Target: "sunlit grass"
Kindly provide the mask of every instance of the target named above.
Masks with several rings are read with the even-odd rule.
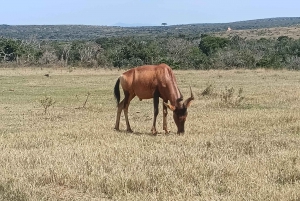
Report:
[[[129,109],[129,116],[133,134],[125,133],[126,127],[123,113],[121,119],[120,132],[113,131],[117,106],[113,96],[113,87],[117,78],[123,71],[73,69],[18,69],[0,69],[0,200],[164,200],[300,200],[300,155],[299,151],[300,137],[300,72],[287,71],[245,70],[215,71],[175,71],[179,86],[185,98],[189,96],[189,86],[191,86],[196,98],[189,110],[186,126],[186,134],[182,136],[177,135],[171,112],[169,112],[168,122],[172,134],[165,136],[162,127],[162,105],[160,100],[160,111],[157,124],[158,136],[151,136],[153,109],[152,100],[132,100]],[[226,88],[243,89],[243,101],[233,107],[225,104],[220,96]],[[56,101],[45,113],[40,101],[46,96]],[[212,83],[214,87],[213,95],[201,96],[208,83]],[[84,108],[82,107],[89,92],[90,96]],[[47,72],[51,77],[44,77]]]

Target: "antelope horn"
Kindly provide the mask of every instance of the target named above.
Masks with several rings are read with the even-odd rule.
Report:
[[[183,100],[183,96],[180,90],[179,91],[180,95],[180,99]]]
[[[194,96],[190,85],[190,90],[191,94],[190,99],[189,97],[186,101],[185,99],[184,105],[187,109],[191,104],[191,101],[194,100]]]
[[[180,94],[180,96],[176,101],[176,102],[179,106],[183,100],[183,96],[180,90],[178,88],[178,90]]]

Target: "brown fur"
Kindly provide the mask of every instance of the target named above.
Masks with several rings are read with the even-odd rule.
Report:
[[[124,110],[125,120],[126,118],[127,131],[132,132],[128,119],[128,107],[132,99],[137,96],[140,100],[154,98],[154,118],[152,130],[152,134],[157,134],[156,127],[156,119],[158,112],[158,107],[159,97],[163,99],[164,102],[163,107],[163,128],[167,134],[168,133],[167,124],[167,107],[173,111],[173,117],[178,129],[178,133],[184,133],[184,124],[187,114],[186,110],[190,103],[194,98],[191,91],[191,97],[182,104],[183,97],[177,86],[176,79],[171,69],[168,65],[164,64],[158,65],[148,65],[136,67],[129,70],[123,73],[119,78],[116,84],[115,89],[115,96],[116,94],[116,89],[118,89],[118,83],[119,81],[124,92],[125,97],[118,105],[118,109],[116,122],[115,129],[119,130],[120,117],[122,110]],[[166,104],[169,100],[170,104]]]

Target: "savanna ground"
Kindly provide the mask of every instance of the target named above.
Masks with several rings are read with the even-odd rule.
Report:
[[[295,201],[300,199],[300,72],[290,71],[257,70],[203,71],[175,71],[178,84],[185,98],[189,97],[190,84],[196,97],[189,111],[185,135],[177,136],[171,112],[168,116],[168,124],[172,134],[164,135],[162,127],[162,106],[161,101],[157,127],[160,133],[157,137],[151,135],[153,108],[152,100],[139,101],[136,97],[129,107],[130,121],[134,133],[126,133],[125,119],[122,113],[120,129],[124,132],[113,131],[116,113],[116,103],[112,93],[114,84],[121,71],[72,69],[49,69],[27,68],[7,69],[1,68],[0,76],[0,200],[284,200]],[[45,112],[40,100],[44,100],[56,101]],[[88,93],[90,94],[84,106]],[[44,76],[48,72],[50,77]],[[205,91],[205,95],[200,94]]]

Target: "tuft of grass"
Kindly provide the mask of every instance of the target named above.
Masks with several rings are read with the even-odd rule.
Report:
[[[297,183],[300,183],[300,170],[297,165],[299,159],[296,157],[292,157],[291,160],[288,160],[283,162],[278,165],[277,169],[277,173],[275,177],[276,181],[277,182],[282,185],[293,185]]]
[[[214,95],[215,88],[213,84],[207,84],[207,86],[203,91],[201,94],[203,96],[210,96]]]
[[[18,189],[16,189],[13,185],[13,181],[8,181],[8,182],[0,184],[0,200],[6,200],[23,201],[29,201],[28,197],[27,196],[24,192],[22,192]]]

